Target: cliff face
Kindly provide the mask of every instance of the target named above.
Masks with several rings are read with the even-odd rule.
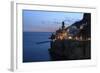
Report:
[[[64,40],[60,41],[62,40],[57,40],[53,43],[53,47],[48,51],[50,51],[51,59],[54,60],[77,60],[86,59],[90,59],[91,58],[90,45],[91,47],[90,42],[91,41],[85,41],[71,40]]]

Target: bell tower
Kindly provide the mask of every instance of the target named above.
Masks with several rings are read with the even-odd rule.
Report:
[[[65,25],[63,20],[62,25],[62,29],[65,29]]]

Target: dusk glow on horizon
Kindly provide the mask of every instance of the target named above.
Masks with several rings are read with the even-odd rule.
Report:
[[[76,12],[78,13],[74,12],[61,12],[47,11],[43,11],[29,10],[23,10],[23,31],[26,32],[53,32],[59,28],[60,26],[61,28],[62,22],[63,20],[65,23],[65,25],[66,27],[72,24],[77,21],[82,20],[83,16],[84,13],[80,13]]]

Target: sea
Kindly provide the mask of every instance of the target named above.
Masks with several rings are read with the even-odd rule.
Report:
[[[52,32],[23,32],[23,61],[24,63],[29,62],[37,62],[46,61],[50,61],[51,60],[50,57],[48,49],[50,48],[50,42],[48,41],[50,41],[49,37],[51,36]],[[45,42],[46,41],[48,42]]]

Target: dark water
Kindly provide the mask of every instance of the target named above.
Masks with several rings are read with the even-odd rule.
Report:
[[[40,44],[36,44],[37,42],[50,41],[48,38],[50,37],[51,33],[52,32],[23,32],[23,62],[32,62],[45,61],[49,61],[50,60],[50,56],[48,50],[50,47],[50,43],[49,42],[47,43]]]

